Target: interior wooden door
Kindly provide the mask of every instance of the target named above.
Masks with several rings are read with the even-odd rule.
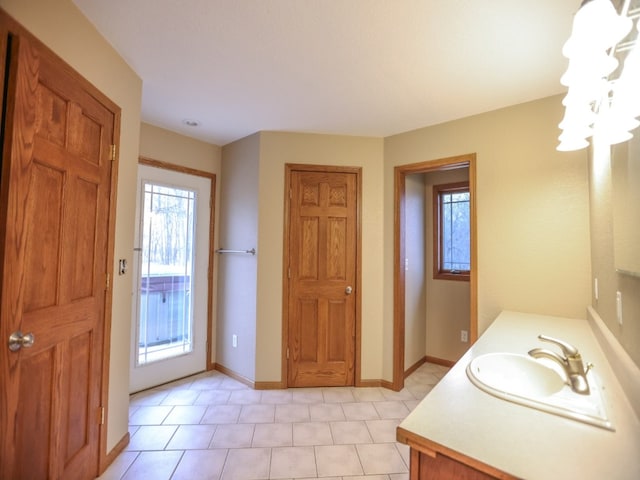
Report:
[[[101,417],[101,384],[103,376],[103,345],[105,321],[105,298],[108,287],[108,256],[114,134],[117,124],[117,109],[59,59],[2,13],[0,23],[6,58],[4,112],[0,216],[2,231],[0,250],[2,257],[1,285],[0,414],[0,479],[88,479],[97,476]]]
[[[288,385],[292,387],[315,386],[341,386],[354,385],[355,351],[357,224],[357,177],[355,173],[323,171],[292,171],[290,179],[289,262],[288,345]]]

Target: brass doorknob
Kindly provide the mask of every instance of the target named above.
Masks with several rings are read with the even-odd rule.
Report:
[[[351,286],[347,286],[345,290],[345,293],[348,295],[352,294],[353,289],[352,288]]]

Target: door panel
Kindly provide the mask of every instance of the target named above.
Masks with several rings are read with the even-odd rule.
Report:
[[[0,478],[89,479],[98,475],[99,431],[105,318],[105,298],[113,163],[110,155],[117,119],[117,107],[106,100],[59,59],[1,14],[0,28],[5,36],[11,30],[20,32],[10,35],[6,78],[7,102],[3,151],[2,219],[6,219],[0,244],[3,254],[1,282],[0,327],[4,345],[0,351],[0,418],[3,427],[0,433]],[[34,334],[34,345],[10,352],[5,341],[15,331]]]
[[[356,173],[301,171],[292,171],[290,179],[291,188],[289,230],[289,267],[290,272],[288,313],[289,339],[288,386],[337,386],[354,384],[356,296],[352,294],[356,279],[357,235],[357,178]]]

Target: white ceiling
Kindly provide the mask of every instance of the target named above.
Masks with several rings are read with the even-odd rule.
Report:
[[[72,0],[143,80],[142,120],[146,122],[221,146],[260,130],[274,130],[372,136],[386,136],[564,92],[558,80],[568,64],[560,49],[570,34],[572,18],[581,0],[99,0]],[[195,119],[201,124],[194,129],[183,125],[183,119]]]

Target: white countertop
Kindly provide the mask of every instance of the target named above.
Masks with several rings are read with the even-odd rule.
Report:
[[[426,441],[429,446],[438,445],[517,477],[534,480],[565,479],[591,479],[640,480],[640,423],[606,359],[587,321],[580,319],[571,319],[510,312],[503,312],[462,358],[398,427]],[[613,432],[496,398],[474,386],[464,370],[473,357],[492,352],[506,352],[526,354],[531,348],[542,347],[557,350],[555,346],[543,343],[536,338],[539,333],[562,339],[576,346],[582,355],[583,360],[594,364],[594,373],[603,388],[607,413],[615,428]]]

